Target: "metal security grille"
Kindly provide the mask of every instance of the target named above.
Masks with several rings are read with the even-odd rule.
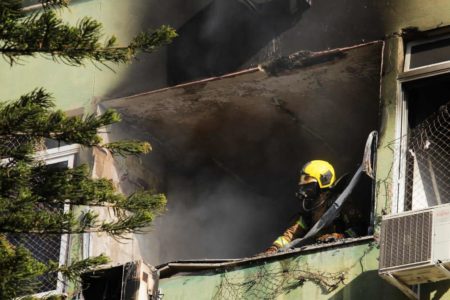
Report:
[[[405,210],[415,210],[425,208],[450,202],[450,101],[435,113],[424,120],[424,121],[409,132],[407,145],[405,179]]]
[[[61,235],[47,235],[25,234],[21,234],[19,235],[8,235],[8,240],[15,245],[21,245],[30,251],[34,258],[41,262],[46,264],[50,261],[58,262],[60,257],[61,243]],[[33,292],[36,293],[51,291],[57,289],[57,274],[54,273],[39,277],[38,284],[33,288]]]
[[[428,211],[384,220],[381,226],[381,240],[380,269],[427,261],[431,259],[432,219],[432,212]]]
[[[7,238],[14,246],[23,246],[29,251],[35,259],[47,265],[51,261],[60,263],[61,246],[62,242],[62,236],[54,234],[50,235],[36,234],[8,234]],[[26,147],[32,144],[35,151],[42,151],[47,149],[47,141],[42,138],[37,138],[25,136],[0,136],[0,159],[8,159],[13,153],[17,153],[22,147]],[[52,273],[39,277],[36,285],[28,287],[32,293],[39,293],[57,290],[58,277],[58,273]],[[39,209],[60,211],[64,210],[62,206],[57,207],[40,204],[35,209]],[[56,168],[67,168],[67,162],[53,164]]]
[[[38,151],[42,151],[47,149],[47,143],[45,139],[41,138],[37,138],[23,135],[25,136],[0,136],[0,159],[10,158],[13,153],[17,154],[17,150],[20,152],[31,144],[36,152]]]

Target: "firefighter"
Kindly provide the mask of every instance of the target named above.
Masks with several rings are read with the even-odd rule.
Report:
[[[280,236],[272,244],[265,252],[267,254],[274,253],[288,244],[294,239],[303,237],[308,231],[320,218],[331,205],[342,190],[342,184],[336,185],[336,176],[333,166],[328,162],[321,160],[314,160],[305,164],[301,171],[299,182],[299,188],[296,197],[301,201],[301,211],[294,220],[290,227]],[[345,214],[333,223],[334,224],[325,230],[317,240],[319,242],[328,242],[347,237],[355,237],[359,235],[359,230],[351,226],[350,221],[357,223],[362,218],[355,209],[349,210],[351,216]],[[346,180],[339,180],[341,183]]]

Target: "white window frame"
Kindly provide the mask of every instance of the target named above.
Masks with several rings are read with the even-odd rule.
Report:
[[[62,162],[67,162],[67,167],[70,169],[74,168],[75,156],[80,150],[80,145],[76,144],[71,144],[60,147],[52,148],[42,151],[36,153],[35,159],[44,161],[46,165],[56,164]],[[60,266],[68,262],[69,248],[70,239],[69,238],[69,234],[61,234],[61,242],[59,262],[58,262]],[[57,286],[55,291],[44,292],[43,296],[47,296],[48,294],[53,292],[60,293],[65,293],[65,288],[64,279],[61,273],[58,273],[57,280]],[[70,204],[64,204],[64,212],[68,212],[70,209]]]
[[[404,211],[405,199],[406,169],[406,155],[408,144],[407,138],[408,132],[408,105],[403,86],[405,83],[445,74],[450,74],[450,61],[446,61],[411,69],[409,67],[411,56],[411,47],[421,44],[429,43],[440,40],[450,38],[450,34],[436,38],[411,42],[407,44],[405,58],[404,72],[400,74],[397,79],[396,123],[395,136],[396,146],[394,150],[393,177],[393,200],[391,206],[391,213],[396,214]]]
[[[52,148],[42,151],[37,152],[33,157],[37,160],[45,161],[46,164],[53,164],[66,161],[68,162],[68,168],[73,168],[74,164],[75,155],[80,151],[80,145],[76,144],[70,144],[72,145],[67,145],[59,147]]]
[[[407,135],[407,125],[408,115],[407,104],[402,86],[402,82],[398,80],[397,85],[396,121],[394,157],[393,170],[393,198],[391,210],[392,213],[400,213],[404,211],[405,185],[405,181],[407,141],[403,137]]]
[[[427,44],[435,42],[442,40],[450,39],[450,35],[444,35],[438,37],[410,42],[407,44],[406,49],[405,57],[404,70],[406,72],[414,70],[427,69],[431,67],[443,67],[448,64],[450,64],[450,56],[448,60],[428,65],[418,67],[414,68],[410,68],[411,58],[411,53],[412,47],[416,47],[415,46]]]
[[[42,161],[47,165],[63,162],[67,162],[67,168],[74,168],[75,158],[76,154],[78,154],[80,149],[80,145],[76,144],[72,144],[59,147],[47,149],[47,150],[36,152],[33,157],[35,160]],[[65,285],[63,281],[63,277],[61,273],[58,273],[57,280],[56,289],[39,293],[33,295],[34,297],[39,298],[47,297],[53,295],[59,295],[65,292]],[[69,238],[69,234],[61,234],[61,243],[59,261],[59,265],[67,264],[68,260],[70,239]],[[70,204],[64,204],[64,212],[68,212],[70,209]],[[10,159],[3,159],[2,163],[6,162]]]

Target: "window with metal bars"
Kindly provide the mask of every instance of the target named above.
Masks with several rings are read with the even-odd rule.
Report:
[[[50,261],[58,262],[61,265],[67,263],[69,247],[69,238],[67,234],[60,235],[54,234],[9,234],[8,239],[13,245],[21,245],[30,251],[35,259],[46,264]],[[45,162],[50,168],[60,169],[73,168],[75,161],[75,156],[79,149],[79,145],[53,144],[50,142],[45,142],[45,150],[36,153],[35,158]],[[39,277],[39,284],[33,287],[35,295],[45,295],[56,292],[60,293],[64,292],[64,284],[60,275],[53,273]],[[57,207],[53,206],[49,207],[41,205],[35,208],[49,210],[47,209],[68,211],[69,205]]]

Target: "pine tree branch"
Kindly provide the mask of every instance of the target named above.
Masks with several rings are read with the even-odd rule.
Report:
[[[94,114],[88,115],[83,118],[78,116],[72,117],[67,117],[61,110],[52,110],[53,106],[52,97],[42,89],[35,89],[37,90],[23,96],[18,101],[7,103],[0,103],[0,157],[4,158],[9,157],[15,159],[24,159],[33,152],[33,146],[43,138],[48,138],[69,143],[76,143],[81,145],[90,147],[95,146],[101,146],[101,139],[97,132],[98,128],[106,126],[120,121],[120,117],[114,110],[109,110],[100,116]],[[149,145],[141,142],[135,144],[127,142],[121,146],[119,142],[116,147],[124,153],[130,153],[137,154],[140,148],[144,154],[149,149]]]
[[[44,263],[40,262],[33,258],[30,252],[22,246],[15,247],[7,240],[6,236],[0,234],[0,299],[12,299],[25,294],[32,293],[37,286],[38,283],[37,278],[46,273],[47,269]]]
[[[149,153],[152,149],[151,145],[147,142],[145,142],[134,140],[128,141],[124,141],[116,142],[112,142],[107,144],[103,144],[101,147],[109,150],[112,155],[118,155],[123,157],[131,155],[145,154]]]
[[[140,32],[128,46],[117,46],[117,41],[114,36],[107,38],[104,43],[99,42],[103,37],[101,24],[93,19],[88,17],[82,18],[76,26],[66,24],[51,10],[45,10],[40,13],[36,13],[24,18],[19,18],[8,13],[0,21],[0,54],[9,61],[11,65],[18,63],[21,57],[40,55],[69,65],[78,66],[83,65],[85,60],[93,62],[98,62],[104,65],[110,62],[116,64],[131,62],[140,52],[147,53],[153,52],[158,48],[171,42],[177,35],[174,29],[164,25],[152,32]],[[60,1],[44,1],[49,6],[59,5]]]
[[[69,170],[56,170],[32,160],[37,147],[45,138],[92,147],[103,147],[115,155],[135,155],[149,152],[152,148],[147,142],[126,141],[103,144],[97,129],[120,121],[119,115],[111,110],[100,116],[92,114],[85,117],[67,117],[61,110],[56,110],[51,95],[42,89],[37,89],[14,102],[0,103],[0,158],[9,158],[0,162],[0,299],[10,299],[34,292],[39,275],[60,272],[67,280],[77,281],[82,273],[107,262],[106,257],[102,256],[59,267],[57,263],[51,261],[42,263],[33,258],[30,252],[23,247],[11,245],[4,234],[24,235],[35,234],[40,235],[95,232],[105,232],[116,238],[127,238],[127,233],[142,232],[165,209],[166,199],[164,195],[148,191],[140,191],[128,196],[118,193],[110,180],[90,178],[88,167],[82,166]],[[171,27],[163,26],[152,32],[139,33],[128,45],[119,46],[115,37],[104,38],[102,24],[90,18],[83,18],[74,26],[66,24],[52,9],[66,7],[69,0],[39,0],[42,10],[31,13],[22,9],[22,0],[0,0],[0,55],[12,65],[20,63],[24,57],[40,56],[74,66],[79,66],[89,62],[111,68],[108,64],[129,63],[141,53],[150,53],[169,43],[177,35]],[[65,204],[97,207],[80,213],[64,212]],[[112,211],[112,217],[106,221],[95,212],[102,209]]]
[[[100,255],[77,261],[72,262],[71,265],[64,265],[60,266],[53,271],[55,272],[59,272],[67,279],[73,282],[78,282],[80,279],[80,277],[83,273],[91,271],[97,268],[102,265],[106,264],[110,262],[109,258],[103,254]]]
[[[45,8],[65,8],[69,6],[70,0],[39,0],[39,3]]]
[[[63,171],[50,175],[50,179],[43,173],[36,177],[34,173],[20,164],[19,168],[6,170],[11,173],[9,177],[2,173],[0,202],[0,232],[17,233],[52,234],[98,232],[105,232],[111,235],[120,237],[127,233],[134,232],[140,232],[140,228],[149,227],[154,218],[163,212],[166,204],[166,199],[164,195],[145,191],[137,192],[127,197],[121,194],[116,193],[111,182],[103,179],[97,180],[86,177],[79,171],[74,171],[82,180],[66,176],[64,172],[73,170]],[[98,214],[91,210],[83,213],[77,218],[72,213],[62,211],[63,205],[68,203],[73,204],[113,208],[115,213],[113,221],[99,223]],[[95,189],[91,190],[90,184],[95,184]],[[36,183],[30,184],[30,180]],[[63,201],[58,199],[68,199]]]

